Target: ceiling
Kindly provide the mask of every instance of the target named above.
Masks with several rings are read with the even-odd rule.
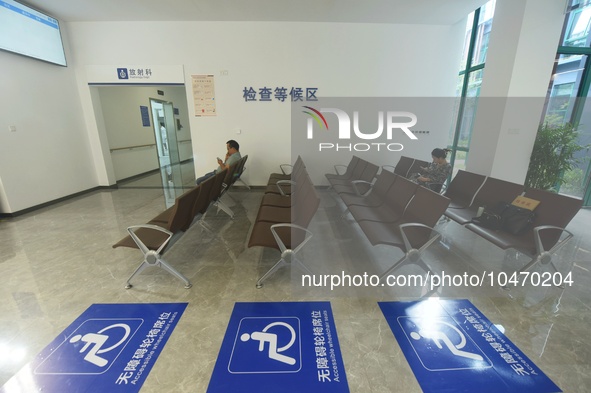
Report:
[[[449,25],[458,22],[475,9],[484,4],[488,0],[50,0],[21,0],[24,2],[62,21],[71,22],[94,21],[278,21],[317,22],[435,24]]]

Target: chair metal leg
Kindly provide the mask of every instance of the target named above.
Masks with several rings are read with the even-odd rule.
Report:
[[[408,252],[391,267],[383,273],[380,277],[380,281],[386,278],[389,274],[398,269],[404,266],[409,265],[415,265],[419,267],[431,276],[433,273],[429,266],[424,262],[421,256],[421,251],[413,249]]]
[[[263,282],[279,269],[285,266],[296,264],[309,275],[313,274],[311,270],[301,261],[297,258],[292,250],[287,250],[282,253],[281,258],[276,264],[272,267],[257,281],[256,286],[259,290],[263,286]]]
[[[278,270],[284,266],[290,265],[289,264],[289,262],[288,262],[282,257],[279,261],[260,278],[259,279],[256,284],[256,288],[260,289],[263,286],[263,282],[274,273]]]
[[[130,289],[132,286],[133,285],[129,282],[137,275],[138,275],[144,270],[148,267],[151,266],[144,260],[136,269],[133,274],[129,277],[126,284],[125,289]]]
[[[153,251],[148,251],[144,256],[144,260],[136,270],[129,278],[127,281],[126,289],[132,288],[131,279],[133,278],[147,268],[152,266],[159,267],[178,278],[185,283],[185,288],[188,289],[192,287],[192,285],[188,279],[169,264],[163,259],[160,256],[157,252]]]
[[[242,178],[238,178],[236,181],[236,182],[240,182],[249,190],[251,190],[251,188]]]
[[[312,237],[312,233],[307,229],[299,225],[286,223],[281,223],[279,224],[275,224],[271,226],[271,232],[281,252],[281,259],[256,282],[256,287],[260,289],[263,285],[263,282],[276,271],[282,267],[294,262],[303,268],[308,274],[313,274],[296,256],[296,255]],[[276,231],[279,227],[289,227],[289,228],[305,232],[305,238],[300,244],[293,249],[288,249]]]
[[[231,219],[234,219],[234,214],[232,210],[225,204],[219,200],[214,204],[217,206],[219,212],[220,209],[230,216]]]

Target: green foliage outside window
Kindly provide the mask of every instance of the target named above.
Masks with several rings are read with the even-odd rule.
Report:
[[[556,122],[548,121],[540,126],[534,145],[525,182],[526,187],[548,190],[552,190],[557,192],[561,184],[565,182],[564,174],[574,169],[579,161],[574,158],[575,153],[583,149],[588,149],[590,146],[582,146],[577,143],[579,133],[576,126],[569,123],[561,124],[556,124]]]

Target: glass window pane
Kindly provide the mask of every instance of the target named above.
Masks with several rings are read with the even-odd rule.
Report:
[[[591,143],[591,99],[587,98],[578,98],[584,70],[588,61],[588,55],[558,55],[548,92],[548,96],[545,113],[544,122],[553,128],[559,128],[567,123],[571,123],[575,121],[579,124],[578,128],[577,145],[586,146]],[[563,173],[560,193],[566,194],[581,198],[585,195],[585,189],[589,187],[590,165],[590,153],[589,149],[584,148],[575,152],[572,162],[574,166]],[[580,111],[580,119],[573,119],[575,110]]]
[[[480,91],[482,83],[483,69],[482,69],[469,73],[469,78],[467,90],[466,95],[468,97],[477,97],[480,95]]]
[[[460,74],[462,75],[459,75],[456,87],[456,92],[455,96],[457,97],[461,97],[464,80],[464,74]]]
[[[582,148],[574,153],[573,160],[573,166],[563,174],[563,182],[560,188],[560,193],[571,195],[576,197],[583,198],[585,194],[585,190],[591,186],[591,151],[589,147],[591,143],[591,94],[588,93],[587,98],[578,98],[578,105],[582,105],[582,112],[577,128],[578,134],[576,142]],[[576,100],[570,99],[574,102]]]
[[[472,58],[472,66],[476,66],[485,62],[487,53],[490,33],[494,14],[495,4],[495,0],[487,2],[481,9],[478,23],[476,39],[474,45],[474,50]]]
[[[590,38],[589,33],[591,21],[591,4],[588,4],[580,8],[575,9],[568,14],[568,19],[563,33],[562,46],[581,47],[590,47]]]
[[[577,96],[583,73],[587,60],[587,56],[579,55],[558,55],[551,81],[546,108],[544,122],[553,125],[562,125],[571,121],[575,100]]]
[[[456,151],[456,153],[453,167],[452,178],[456,175],[459,170],[466,170],[466,162],[468,154],[468,152],[464,151]]]
[[[460,72],[466,70],[466,64],[470,45],[470,41],[473,23],[474,17],[474,11],[468,17],[465,31],[464,40],[464,46],[459,68]]]

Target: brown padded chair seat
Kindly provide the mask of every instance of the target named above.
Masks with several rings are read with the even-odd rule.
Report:
[[[291,207],[262,206],[260,206],[257,217],[255,222],[262,221],[277,223],[288,223],[292,221],[292,211]]]
[[[281,179],[277,178],[273,179],[269,179],[269,181],[265,190],[265,194],[275,194],[282,195],[279,186],[284,194],[288,195],[295,191],[289,181],[293,182],[297,185],[303,177],[307,176],[307,172],[305,167],[303,164],[294,169],[287,179]],[[281,182],[279,185],[276,183]]]
[[[416,158],[409,169],[408,168],[407,175],[408,176],[404,176],[408,178],[412,175],[416,173],[420,173],[424,172],[424,170],[420,168],[424,167],[428,167],[429,166],[429,162],[417,159]]]
[[[194,204],[192,213],[193,217],[197,216],[199,214],[204,214],[207,209],[212,201],[211,199],[212,195],[212,190],[216,181],[215,177],[211,177],[200,184],[199,186],[201,190]]]
[[[249,240],[248,247],[259,246],[279,248],[271,232],[271,226],[275,224],[286,223],[295,224],[307,228],[319,205],[320,200],[309,177],[306,175],[302,180],[305,184],[301,191],[296,194],[297,199],[294,204],[293,208],[285,208],[269,206],[260,206]],[[298,230],[293,230],[290,228],[278,228],[278,233],[288,248],[296,247],[305,238],[305,232]]]
[[[337,185],[345,185],[349,186],[352,180],[366,180],[367,176],[366,171],[369,165],[369,173],[374,173],[369,179],[371,180],[377,172],[379,168],[374,164],[362,159],[359,159],[350,177],[346,179],[330,178],[329,182],[333,187]]]
[[[479,189],[483,184],[486,178],[486,176],[462,170],[459,170],[447,188],[444,195],[450,199],[451,201],[450,205],[448,209],[452,209],[465,208],[470,206],[475,196]]]
[[[415,160],[412,158],[404,156],[401,156],[399,160],[394,169],[394,173],[400,176],[407,177],[410,169]]]
[[[300,164],[301,165],[295,165],[291,173],[286,175],[281,176],[280,177],[278,173],[276,176],[269,177],[269,179],[267,185],[273,185],[282,180],[290,180],[297,181],[298,178],[302,175],[306,173],[306,169],[304,165]]]
[[[174,211],[175,211],[175,206],[173,205],[155,217],[151,220],[150,221],[151,224],[159,225],[160,226],[165,227]]]
[[[259,246],[271,248],[280,249],[271,231],[271,226],[277,224],[273,222],[265,222],[261,221],[256,223],[253,228],[250,238],[248,246],[249,247]],[[277,233],[281,240],[288,249],[292,249],[298,246],[304,239],[305,233],[302,231],[292,230],[288,227],[283,227],[279,228],[276,228]]]
[[[263,206],[275,206],[279,207],[288,208],[292,206],[292,197],[288,195],[285,196],[283,195],[271,193],[264,194],[260,205]]]
[[[269,177],[269,184],[274,183],[279,180],[290,180],[292,176],[292,173],[295,173],[299,172],[302,166],[304,166],[303,161],[299,155],[292,167],[291,172],[291,173],[272,173]],[[289,165],[287,164],[283,164],[279,166],[283,169],[283,165]]]
[[[514,248],[529,255],[534,255],[536,252],[533,231],[529,231],[521,235],[514,235],[510,233],[499,230],[494,230],[482,227],[472,223],[465,226],[468,229],[504,250],[511,248]]]
[[[513,248],[526,254],[531,256],[537,253],[535,244],[533,228],[547,225],[559,227],[564,229],[581,208],[582,204],[582,200],[546,191],[534,189],[530,189],[525,194],[526,197],[540,201],[540,205],[535,209],[536,217],[529,230],[521,235],[514,235],[510,233],[498,230],[493,230],[481,227],[474,224],[469,224],[465,227],[503,249]],[[558,230],[545,230],[540,232],[540,237],[544,250],[549,250],[559,241],[562,231]]]
[[[160,225],[158,226],[166,227],[167,224],[175,210],[175,205],[167,209],[152,219],[148,224]],[[192,193],[191,198],[195,201],[200,197],[202,188],[201,185],[197,185],[187,192]],[[192,218],[189,220],[187,220],[180,230],[185,231],[189,228],[192,221]],[[193,217],[193,209],[191,209],[190,217]],[[208,182],[211,179],[207,179]]]
[[[177,198],[173,207],[169,219],[166,223],[151,220],[148,224],[155,225],[166,229],[174,234],[182,231],[187,226],[187,222],[191,222],[193,217],[191,216],[192,210],[197,194],[195,191],[198,187],[194,187]],[[148,228],[138,228],[135,232],[143,243],[150,249],[154,250],[158,249],[169,236],[161,231]],[[138,248],[137,245],[129,235],[112,246],[113,248],[122,247]]]
[[[426,188],[422,187],[418,187],[413,197],[405,211],[401,219],[394,223],[390,223],[371,221],[362,221],[358,223],[372,245],[382,244],[394,246],[400,248],[404,248],[400,227],[401,224],[414,223],[422,224],[433,228],[449,204],[449,199]],[[422,227],[409,227],[404,230],[413,248],[419,248],[425,244],[430,237],[431,233],[430,229]]]
[[[349,206],[349,211],[357,222],[367,220],[371,221],[392,222],[398,221],[401,218],[406,207],[418,188],[417,184],[403,177],[398,176],[395,181],[386,194],[383,204],[375,207],[355,205]]]
[[[162,244],[169,236],[165,233],[160,231],[146,228],[138,228],[135,232],[142,241],[149,249],[154,251],[158,249]],[[132,238],[128,235],[111,247],[115,248],[120,247],[139,248],[138,247]],[[163,227],[158,222],[153,225],[157,225]]]
[[[378,175],[370,193],[366,196],[354,194],[341,194],[340,196],[346,206],[356,205],[371,206],[378,206],[382,204],[390,187],[395,183],[397,176],[393,173],[383,169],[382,172]]]
[[[445,216],[463,225],[470,223],[473,218],[477,215],[477,211],[479,207],[494,207],[500,202],[506,202],[510,203],[524,191],[524,186],[519,184],[488,177],[478,192],[471,206],[461,209],[446,209]]]
[[[371,183],[375,177],[379,170],[378,166],[372,163],[367,162],[364,171],[360,174],[358,178],[352,179],[345,184],[341,183],[339,184],[335,182],[340,182],[342,181],[334,180],[330,182],[336,192],[340,194],[344,193],[357,194],[355,187],[351,182],[360,180],[366,182]],[[367,185],[360,184],[361,192],[366,192],[369,190],[369,186]]]
[[[343,179],[347,180],[351,178],[353,171],[358,163],[360,159],[360,158],[356,156],[352,156],[351,160],[347,166],[345,173],[338,175],[340,174],[325,174],[325,177],[329,180]]]

